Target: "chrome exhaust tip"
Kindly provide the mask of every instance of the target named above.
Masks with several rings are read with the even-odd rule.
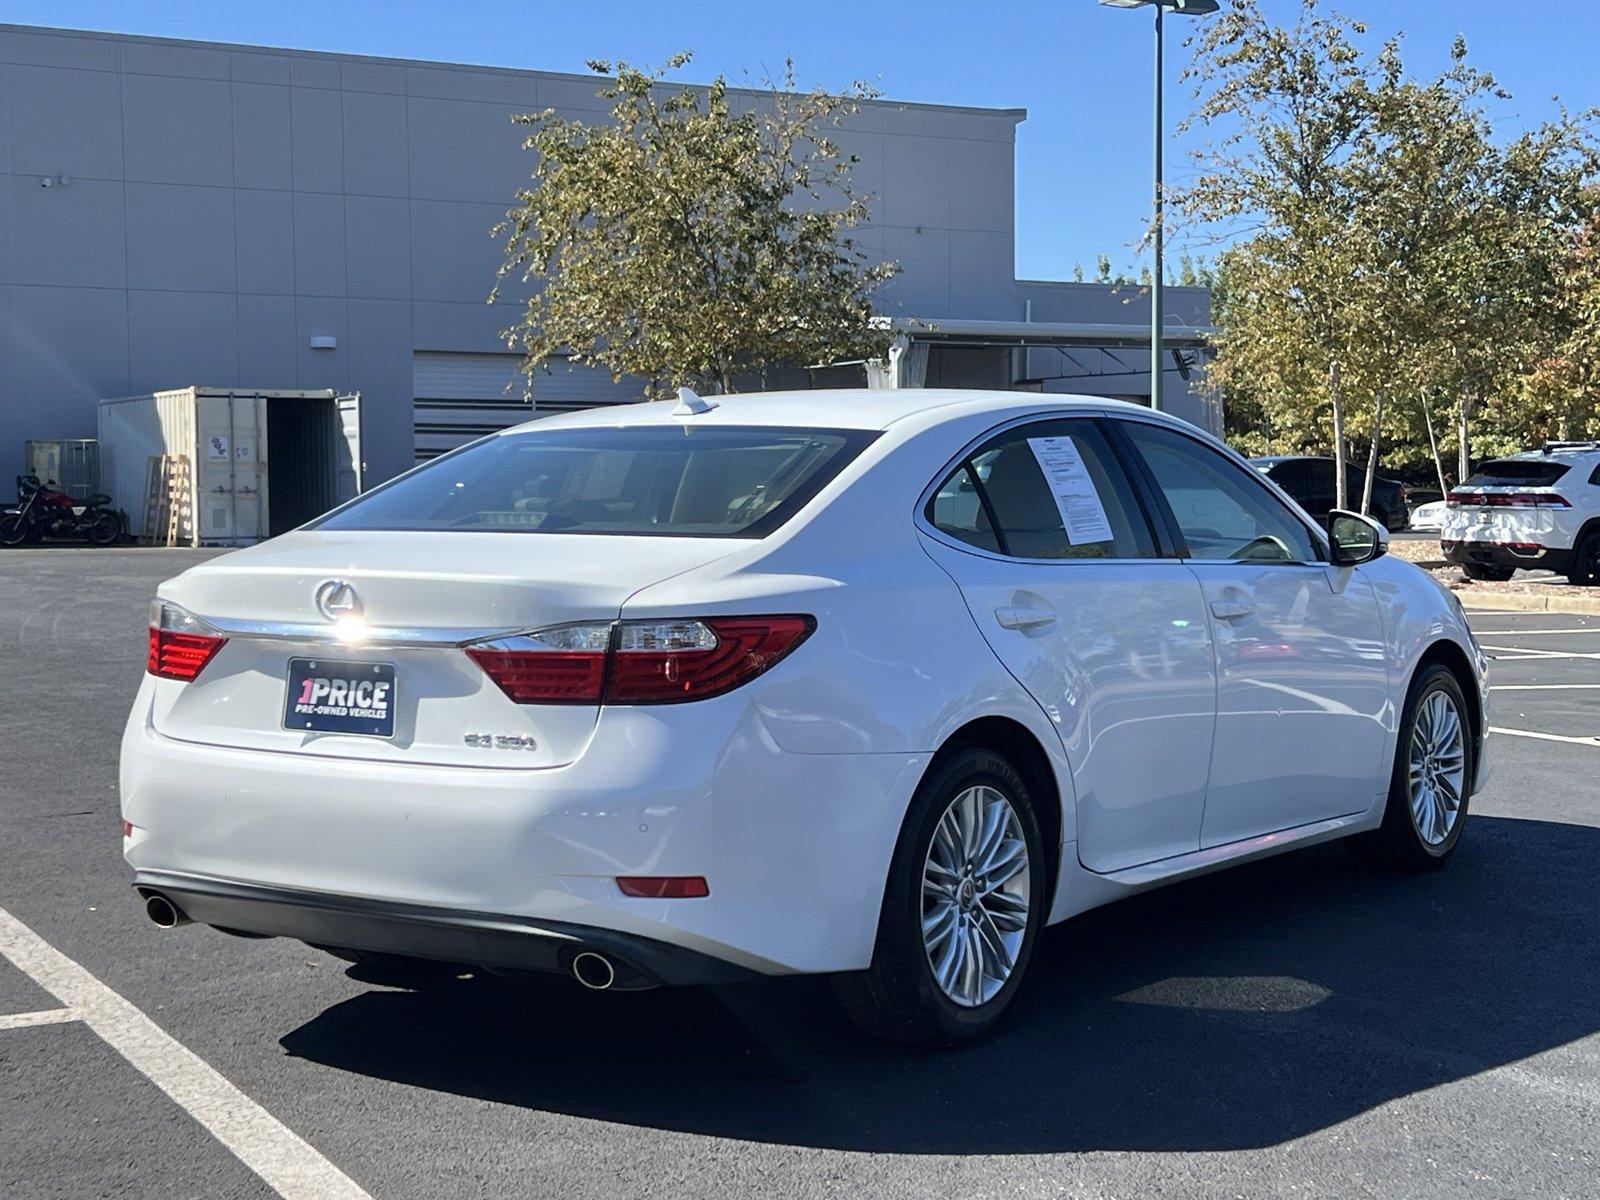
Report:
[[[150,920],[159,928],[170,929],[189,922],[189,918],[168,898],[157,892],[149,892],[145,898],[145,911]]]
[[[611,961],[603,955],[592,951],[582,951],[572,959],[571,970],[574,978],[582,985],[591,990],[602,991],[611,988],[616,981],[616,971]]]

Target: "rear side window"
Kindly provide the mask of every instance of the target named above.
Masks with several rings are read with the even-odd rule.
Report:
[[[969,544],[1015,557],[1045,559],[1154,557],[1155,547],[1146,516],[1102,432],[1090,419],[1039,422],[1005,432],[979,449],[949,475],[929,503],[927,518],[937,529]]]
[[[1272,465],[1264,472],[1277,484],[1292,495],[1297,495],[1308,491],[1314,486],[1312,476],[1312,464],[1303,460],[1291,460]]]
[[[638,426],[634,427],[537,429],[487,438],[441,458],[329,515],[312,527],[331,530],[397,530],[759,538],[779,527],[833,478],[877,435],[869,431],[794,428]]]
[[[1529,486],[1542,487],[1551,486],[1569,472],[1569,465],[1551,461],[1502,459],[1482,463],[1476,472],[1469,476],[1462,486],[1490,487],[1495,486]]]
[[[929,504],[929,520],[936,528],[965,543],[994,552],[1000,552],[1000,546],[978,483],[969,466],[964,463],[946,479]]]

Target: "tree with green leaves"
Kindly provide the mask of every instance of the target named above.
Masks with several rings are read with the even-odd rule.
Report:
[[[1309,0],[1292,28],[1274,25],[1252,0],[1240,0],[1204,24],[1187,78],[1197,86],[1197,106],[1182,128],[1215,131],[1217,137],[1197,153],[1198,173],[1173,197],[1177,211],[1192,224],[1210,226],[1237,240],[1222,256],[1232,294],[1218,315],[1221,332],[1211,381],[1225,390],[1235,379],[1284,401],[1281,426],[1290,431],[1320,426],[1324,412],[1331,418],[1339,504],[1346,503],[1346,397],[1341,378],[1360,344],[1351,320],[1362,312],[1350,294],[1362,224],[1361,172],[1354,161],[1373,119],[1374,68],[1354,45],[1364,25],[1320,14]]]
[[[765,367],[881,354],[883,335],[871,331],[872,296],[897,268],[869,259],[850,234],[867,217],[867,200],[852,184],[853,157],[842,152],[829,133],[872,93],[859,83],[842,95],[797,89],[792,65],[756,104],[732,95],[721,76],[703,89],[664,83],[664,74],[689,62],[682,53],[654,72],[623,63],[591,62],[591,69],[609,78],[597,93],[613,103],[608,122],[565,120],[551,110],[514,118],[530,130],[524,147],[537,155],[531,182],[495,233],[506,241],[494,300],[507,283],[521,282],[530,289],[519,321],[504,332],[509,346],[522,351],[528,376],[557,355],[647,379],[659,394],[681,385],[726,392]]]
[[[1596,167],[1587,117],[1564,117],[1505,143],[1496,136],[1495,104],[1507,98],[1491,76],[1469,65],[1464,42],[1456,41],[1448,68],[1429,81],[1407,77],[1396,40],[1365,51],[1361,23],[1322,14],[1315,0],[1304,0],[1296,23],[1282,28],[1265,17],[1255,0],[1239,0],[1201,32],[1189,77],[1197,86],[1197,107],[1186,127],[1215,135],[1199,152],[1200,173],[1177,197],[1179,210],[1196,226],[1210,226],[1228,245],[1217,263],[1219,344],[1212,382],[1246,395],[1271,432],[1275,450],[1328,450],[1342,465],[1350,442],[1366,442],[1369,486],[1382,445],[1394,445],[1411,462],[1431,457],[1444,488],[1444,443],[1455,442],[1458,479],[1468,471],[1475,427],[1488,424],[1491,442],[1519,422],[1520,380],[1552,347],[1551,298],[1560,252],[1584,217],[1583,185]],[[1341,464],[1338,501],[1349,502]]]
[[[1521,431],[1526,442],[1600,437],[1600,193],[1592,190],[1585,196],[1590,210],[1587,220],[1574,231],[1559,258],[1552,291],[1553,334],[1543,355],[1521,382],[1526,428]]]

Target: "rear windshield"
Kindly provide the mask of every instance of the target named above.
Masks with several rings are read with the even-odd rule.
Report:
[[[1505,460],[1492,460],[1481,464],[1477,471],[1468,478],[1463,486],[1536,486],[1540,487],[1552,485],[1568,472],[1569,466],[1554,461],[1509,459]]]
[[[465,531],[760,538],[780,526],[846,466],[877,435],[867,431],[791,427],[652,427],[539,429],[487,438],[447,455],[339,509],[311,527],[330,530]]]

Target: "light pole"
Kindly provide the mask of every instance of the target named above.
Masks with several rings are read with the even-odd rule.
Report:
[[[1220,6],[1217,0],[1098,0],[1102,6],[1131,9],[1149,6],[1155,8],[1154,149],[1154,214],[1153,237],[1154,267],[1152,272],[1150,373],[1151,377],[1151,408],[1158,410],[1162,408],[1164,308],[1163,84],[1164,80],[1164,14],[1169,9],[1181,15],[1197,17],[1216,12]]]

